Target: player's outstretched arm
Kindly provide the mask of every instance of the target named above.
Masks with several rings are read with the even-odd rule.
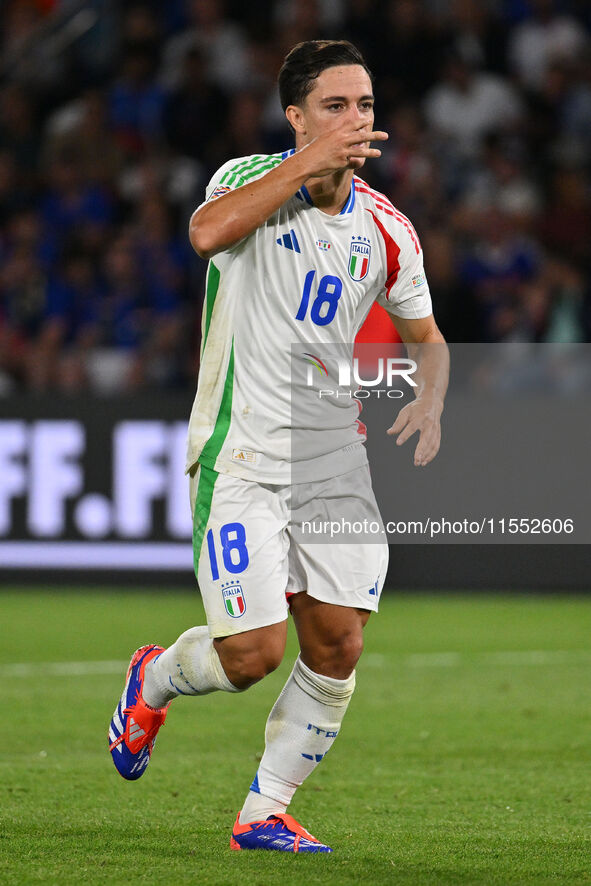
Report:
[[[414,466],[423,466],[429,463],[436,455],[440,447],[441,433],[440,421],[449,379],[449,351],[444,339],[435,322],[433,315],[420,319],[403,319],[396,317],[392,318],[402,339],[406,343],[409,357],[417,362],[418,368],[414,378],[417,383],[415,390],[415,400],[402,408],[394,423],[386,432],[390,435],[397,435],[396,445],[401,445],[418,430],[419,438],[414,455]]]
[[[362,124],[355,126],[349,122],[313,140],[255,182],[244,185],[210,202],[204,204],[195,211],[190,221],[189,236],[192,246],[202,258],[209,258],[219,252],[231,247],[258,228],[310,178],[328,175],[341,170],[358,168],[360,158],[373,158],[381,156],[381,150],[370,147],[370,142],[384,140],[389,136],[383,132],[369,130]]]

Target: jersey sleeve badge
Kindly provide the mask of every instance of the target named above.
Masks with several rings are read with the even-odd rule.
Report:
[[[209,201],[216,199],[221,196],[229,192],[231,188],[227,186],[223,186],[219,185],[214,189],[209,198]]]

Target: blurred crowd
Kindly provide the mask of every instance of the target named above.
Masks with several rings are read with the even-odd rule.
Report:
[[[590,341],[591,332],[591,5],[585,0],[248,0],[4,0],[0,12],[0,394],[18,390],[109,393],[194,385],[198,363],[200,317],[205,265],[192,253],[185,231],[211,174],[228,158],[289,148],[292,139],[280,108],[275,80],[284,55],[298,40],[347,37],[362,49],[375,76],[376,126],[391,134],[381,159],[368,165],[362,174],[411,218],[421,237],[436,316],[448,341]]]

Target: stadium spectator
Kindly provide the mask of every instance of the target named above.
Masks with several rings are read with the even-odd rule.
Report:
[[[389,105],[402,101],[416,100],[422,97],[432,83],[435,76],[442,46],[440,31],[425,13],[424,5],[416,0],[388,0],[384,14],[376,16],[376,27],[374,48],[371,54],[373,58],[375,85],[378,104],[385,102]]]
[[[87,369],[92,387],[102,393],[108,393],[132,391],[150,382],[165,386],[176,380],[182,327],[179,297],[166,273],[162,272],[155,278],[150,276],[153,265],[146,268],[141,265],[141,253],[132,232],[124,231],[109,246],[102,265],[102,285],[100,295],[93,307],[92,323],[97,327],[94,338],[95,346],[88,357]]]
[[[276,6],[275,23],[275,39],[283,49],[300,42],[312,39],[324,30],[326,18],[331,15],[326,4],[322,4],[316,0],[280,0]],[[339,3],[332,5],[339,19]]]
[[[445,202],[445,197],[441,189],[441,178],[438,172],[436,159],[432,148],[430,135],[416,105],[401,104],[387,117],[385,127],[390,136],[382,151],[382,156],[376,165],[380,189],[390,195],[394,204],[406,206],[420,228],[434,222]]]
[[[109,190],[115,187],[116,180],[123,167],[123,153],[109,128],[107,101],[104,93],[97,89],[92,89],[51,116],[47,124],[44,142],[44,163],[48,166],[63,153],[76,157],[82,179],[86,182]]]
[[[429,267],[429,285],[433,300],[438,304],[438,324],[444,336],[462,342],[478,341],[480,335],[477,306],[465,281],[461,277],[452,234],[444,228],[429,228],[421,240],[426,262]]]
[[[453,48],[476,68],[498,74],[502,76],[505,72],[507,29],[494,7],[472,0],[454,0],[444,29],[446,46]]]
[[[101,294],[98,276],[93,262],[85,250],[73,244],[63,255],[56,269],[47,281],[48,305],[54,304],[60,306],[60,350],[55,359],[52,367],[53,383],[56,389],[69,395],[82,392],[88,384],[86,365],[87,353],[96,341],[95,309]]]
[[[172,300],[184,298],[189,269],[192,258],[192,253],[186,240],[175,235],[173,231],[172,216],[168,205],[157,193],[145,197],[138,207],[137,220],[135,231],[137,253],[140,266],[149,286],[161,293],[176,293]]]
[[[0,363],[7,376],[13,381],[35,390],[46,390],[54,380],[53,370],[63,339],[63,330],[67,308],[59,294],[48,286],[47,266],[43,261],[40,241],[41,221],[35,212],[20,212],[13,216],[8,228],[0,276],[0,311],[2,327],[2,353]]]
[[[463,157],[472,158],[477,151],[483,137],[492,131],[511,130],[522,118],[522,103],[509,82],[500,77],[478,71],[460,54],[450,53],[445,61],[442,72],[443,79],[428,92],[425,101],[425,112],[428,123],[434,131],[450,142],[453,150]]]
[[[230,112],[222,135],[223,149],[230,151],[232,156],[245,156],[262,152],[264,147],[263,142],[262,109],[258,96],[251,92],[238,92],[230,104]]]
[[[157,141],[162,136],[162,121],[166,98],[165,92],[155,81],[154,77],[156,62],[150,49],[143,47],[138,47],[129,50],[123,58],[120,75],[110,91],[109,100],[111,125],[119,144],[127,155],[134,156],[143,153],[148,145]]]
[[[190,23],[187,29],[169,39],[164,47],[162,75],[162,82],[169,88],[176,86],[180,81],[184,58],[190,50],[196,48],[205,55],[208,78],[231,96],[238,85],[242,88],[248,86],[249,74],[248,44],[241,27],[226,17],[223,0],[189,0],[188,5]]]
[[[344,11],[344,19],[341,30],[341,34],[344,38],[355,42],[363,52],[364,57],[374,57],[376,43],[380,30],[380,18],[378,14],[379,0],[349,0]]]
[[[513,217],[491,206],[472,219],[472,223],[478,225],[474,231],[475,235],[460,268],[460,277],[474,294],[479,321],[479,340],[491,342],[511,339],[516,334],[523,335],[520,326],[522,320],[523,284],[533,280],[540,266],[540,254],[534,243],[521,235]]]
[[[14,152],[7,149],[0,148],[0,245],[2,241],[1,231],[12,215],[19,207],[22,200],[21,181]],[[0,246],[0,256],[3,254]]]
[[[51,163],[48,172],[49,187],[40,205],[44,226],[44,238],[45,248],[49,261],[56,262],[62,246],[75,232],[77,240],[84,243],[88,251],[94,255],[99,252],[114,218],[114,208],[109,192],[99,185],[93,184],[84,179],[80,156],[73,150],[64,148]]]
[[[124,55],[130,51],[137,50],[144,51],[147,55],[155,60],[159,60],[162,40],[162,31],[159,18],[160,13],[156,14],[154,6],[140,0],[135,0],[123,10],[124,16],[122,24],[122,42]]]
[[[36,64],[41,61],[41,55],[47,64],[48,58],[42,47],[33,52],[36,36],[43,17],[43,11],[29,0],[10,0],[5,5],[3,20],[1,55],[4,69],[9,72],[12,79],[24,87],[39,87],[41,73]],[[43,74],[49,77],[55,76],[57,72],[47,67]]]
[[[570,78],[561,109],[560,119],[561,129],[566,138],[573,141],[580,149],[581,155],[588,159],[591,153],[591,61],[588,57],[581,60],[579,64],[569,68]]]
[[[283,34],[293,28],[297,31],[301,28],[307,31],[311,26],[315,29],[313,33],[317,34],[326,29],[338,29],[342,25],[347,3],[342,0],[279,0],[275,5],[274,21],[276,29]]]
[[[206,161],[207,165],[215,165],[216,160],[211,149],[212,137],[222,129],[228,116],[228,103],[224,93],[214,84],[208,80],[203,53],[196,48],[190,48],[184,59],[178,85],[168,96],[164,116],[164,126],[169,146],[178,153]]]
[[[498,208],[501,212],[511,216],[522,231],[532,232],[542,205],[542,191],[524,169],[522,143],[515,139],[503,139],[493,134],[485,140],[478,164],[467,179],[461,199],[461,211],[467,215],[465,226],[471,228],[471,213],[492,207]]]
[[[582,169],[563,167],[558,167],[554,172],[551,181],[548,205],[540,224],[540,237],[543,244],[550,250],[558,252],[570,261],[587,269],[591,269],[591,183],[587,174]]]
[[[176,212],[179,220],[179,229],[185,234],[187,220],[195,206],[195,201],[200,199],[198,186],[203,176],[202,166],[191,158],[167,151],[164,145],[161,150],[148,152],[124,169],[117,183],[119,196],[129,204],[135,206],[148,196],[156,196],[164,198]]]
[[[560,13],[556,0],[530,0],[533,15],[521,23],[512,31],[509,42],[509,58],[510,66],[524,86],[529,89],[538,90],[542,87],[547,70],[554,63],[573,59],[581,53],[588,42],[588,36],[581,25],[574,17]]]
[[[22,182],[24,188],[34,187],[37,179],[40,148],[40,138],[37,125],[35,104],[31,97],[24,92],[21,88],[13,84],[8,84],[0,93],[0,148],[7,148],[12,152],[18,166],[26,175]]]

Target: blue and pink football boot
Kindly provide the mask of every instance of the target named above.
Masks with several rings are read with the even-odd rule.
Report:
[[[109,747],[115,766],[122,777],[128,780],[138,779],[144,772],[150,760],[158,731],[165,721],[169,705],[159,709],[148,707],[141,696],[146,664],[164,651],[163,647],[151,644],[139,648],[132,657],[127,673],[125,686],[121,698],[112,718],[109,730]]]
[[[273,815],[263,821],[257,821],[242,825],[239,822],[239,813],[236,819],[230,841],[230,848],[234,850],[273,850],[293,853],[304,852],[329,853],[333,850],[308,832],[292,817],[286,813]]]

